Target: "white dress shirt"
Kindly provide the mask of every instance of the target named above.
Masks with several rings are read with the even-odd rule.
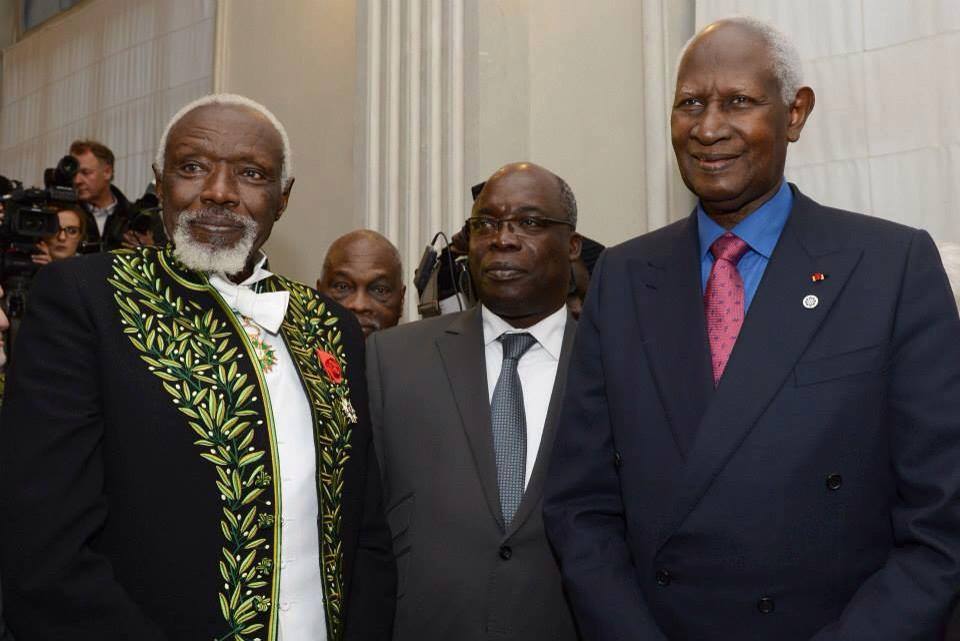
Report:
[[[502,344],[497,340],[503,333],[529,333],[538,341],[526,351],[519,361],[517,368],[523,393],[527,432],[525,484],[529,482],[538,454],[559,362],[568,312],[565,304],[554,313],[532,326],[524,329],[515,328],[484,306],[481,310],[489,400],[491,400],[502,368]]]
[[[104,231],[106,221],[115,210],[117,205],[117,201],[115,197],[113,202],[105,207],[98,207],[92,204],[88,204],[88,210],[93,216],[98,229],[99,234],[102,236]]]
[[[254,325],[247,333],[259,331],[260,338],[274,350],[277,361],[264,375],[274,420],[279,467],[281,502],[281,529],[278,608],[279,641],[326,640],[326,634],[318,526],[319,510],[316,481],[316,450],[313,431],[313,421],[307,397],[294,364],[281,335]],[[263,267],[266,260],[264,255],[251,276],[239,285],[250,286],[272,274]],[[212,279],[211,284],[220,290],[219,279]]]

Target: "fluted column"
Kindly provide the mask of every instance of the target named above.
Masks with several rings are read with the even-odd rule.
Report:
[[[364,0],[358,14],[358,35],[360,42],[358,169],[357,199],[365,226],[381,232],[399,247],[404,264],[404,282],[409,285],[404,318],[416,320],[416,293],[410,284],[417,263],[425,245],[439,230],[452,235],[468,214],[470,200],[464,177],[464,0]]]

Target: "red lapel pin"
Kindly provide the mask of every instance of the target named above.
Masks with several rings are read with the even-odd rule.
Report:
[[[823,281],[827,278],[827,275],[821,272],[816,272],[810,275],[811,281],[815,283]]]

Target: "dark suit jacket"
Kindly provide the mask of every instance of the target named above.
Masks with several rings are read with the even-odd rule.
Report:
[[[397,613],[394,638],[400,641],[518,639],[530,641],[566,641],[576,639],[574,624],[560,586],[559,570],[544,533],[541,512],[543,483],[555,428],[575,322],[567,321],[561,358],[537,461],[519,509],[508,531],[503,531],[493,446],[480,307],[465,312],[417,322],[373,334],[368,340],[368,374],[372,420],[399,572]]]
[[[564,410],[547,485],[545,519],[582,632],[590,641],[740,639],[905,641],[938,639],[960,583],[960,321],[934,244],[926,233],[881,220],[823,207],[797,192],[794,207],[761,282],[718,388],[713,390],[702,300],[695,216],[608,250],[596,269],[576,339]],[[819,303],[808,310],[801,301],[812,293]],[[828,276],[820,283],[811,281],[817,271]]]
[[[128,229],[132,210],[131,204],[121,190],[114,185],[110,185],[111,192],[116,201],[115,208],[104,224],[104,232],[100,233],[95,219],[86,206],[82,207],[86,224],[86,235],[81,248],[81,253],[91,253],[122,248],[123,234]]]
[[[140,212],[136,207],[136,203],[131,203],[116,185],[111,185],[110,189],[116,201],[116,205],[112,213],[105,221],[103,235],[99,231],[94,217],[84,206],[82,210],[86,220],[86,235],[80,253],[94,253],[102,251],[110,251],[123,248],[123,237],[133,221]],[[157,247],[165,245],[167,240],[159,210],[151,215],[149,228],[153,233],[154,240]]]
[[[204,277],[180,267],[166,251],[138,250],[88,256],[46,266],[37,274],[9,374],[0,432],[0,559],[5,617],[19,639],[138,640],[275,639],[280,539],[280,490],[273,421],[264,384],[243,330]],[[292,292],[282,331],[314,412],[324,585],[324,606],[330,639],[389,639],[396,578],[367,415],[362,334],[352,314],[309,288],[275,276],[264,281],[265,288]],[[314,352],[318,348],[336,356],[346,376],[342,383],[326,372]],[[353,424],[343,399],[349,399],[358,414]]]

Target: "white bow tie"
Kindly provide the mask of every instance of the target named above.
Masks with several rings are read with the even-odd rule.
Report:
[[[220,293],[226,303],[230,308],[243,316],[248,318],[270,332],[275,333],[279,331],[286,312],[289,301],[289,292],[285,291],[258,293],[254,292],[250,286],[234,284],[217,275],[211,275],[209,279],[210,284]]]

